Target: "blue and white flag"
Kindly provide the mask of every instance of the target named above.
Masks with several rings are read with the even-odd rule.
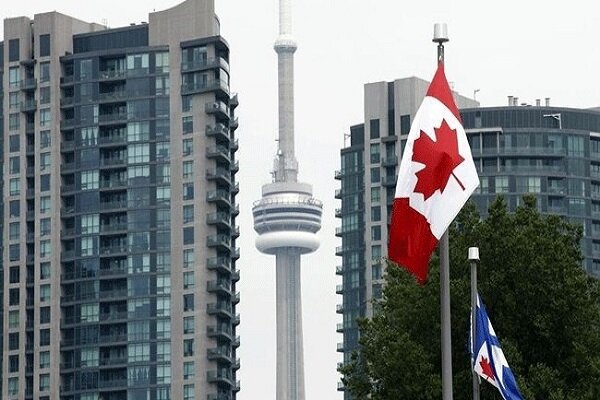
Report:
[[[502,351],[501,346],[490,321],[484,305],[478,294],[478,301],[476,313],[476,334],[474,350],[472,344],[471,353],[472,367],[477,374],[494,386],[499,390],[504,400],[524,400],[519,390],[514,376]]]

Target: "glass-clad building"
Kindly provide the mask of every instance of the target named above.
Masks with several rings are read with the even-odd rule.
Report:
[[[555,107],[537,100],[535,106],[519,105],[516,98],[510,98],[508,106],[483,108],[477,102],[454,93],[482,184],[472,196],[482,216],[486,217],[489,204],[499,195],[505,196],[511,211],[517,207],[524,194],[534,194],[541,213],[561,215],[584,228],[584,236],[581,245],[584,261],[582,266],[590,275],[600,277],[600,109],[579,109]],[[336,326],[343,339],[336,347],[343,356],[342,362],[347,362],[358,347],[359,335],[356,319],[372,316],[376,309],[375,300],[381,297],[387,245],[388,228],[395,191],[399,164],[411,123],[429,85],[426,81],[413,77],[389,82],[380,82],[364,85],[364,123],[350,127],[345,147],[341,151],[341,169],[334,174],[341,184],[334,196],[341,201],[335,216],[342,221],[335,234],[342,240],[336,252],[342,261],[335,271],[342,279],[336,290],[342,297],[342,302],[336,307],[342,321]],[[346,392],[343,397],[348,400],[352,397]],[[340,382],[338,390],[345,390]]]
[[[229,46],[219,33],[219,23],[212,0],[188,0],[170,9],[149,14],[149,22],[113,29],[53,12],[5,20],[3,50],[3,140],[1,153],[3,170],[2,257],[2,399],[49,400],[162,400],[173,399],[234,400],[239,389],[236,328],[239,323],[236,261],[239,257],[236,195],[238,191],[235,130],[237,98],[229,90]]]
[[[583,267],[592,275],[600,277],[600,111],[541,106],[509,106],[460,110],[482,185],[472,197],[482,214],[486,215],[489,204],[499,195],[506,197],[510,210],[516,209],[524,194],[534,194],[537,198],[538,209],[543,213],[561,215],[573,222],[583,226],[584,236],[581,246],[585,259]]]

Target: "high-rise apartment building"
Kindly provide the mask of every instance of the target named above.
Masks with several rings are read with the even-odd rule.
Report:
[[[517,98],[510,96],[508,106],[482,108],[472,100],[455,95],[481,182],[472,198],[482,216],[486,216],[491,202],[499,195],[505,196],[510,211],[514,211],[525,194],[535,194],[540,213],[557,214],[583,226],[582,253],[584,257],[583,267],[592,275],[600,277],[600,110],[553,107],[547,101],[536,100],[535,105],[519,103]],[[350,128],[350,144],[341,150],[341,170],[335,173],[342,186],[335,194],[341,201],[341,208],[336,210],[336,216],[342,220],[342,226],[336,231],[343,241],[336,253],[343,261],[336,273],[342,276],[342,283],[336,291],[343,296],[343,302],[337,307],[344,320],[338,326],[338,332],[343,333],[343,342],[338,344],[338,350],[344,354],[344,361],[348,361],[359,342],[356,319],[373,316],[373,300],[381,297],[382,257],[387,257],[387,226],[395,193],[396,173],[413,116],[425,95],[429,83],[415,77],[388,83],[369,84],[365,86],[365,123]]]
[[[236,349],[239,345],[236,283],[239,279],[235,196],[238,192],[235,130],[237,97],[229,91],[229,46],[220,34],[213,0],[187,0],[173,8],[150,14],[148,23],[110,29],[53,12],[5,20],[2,48],[3,144],[1,153],[3,170],[3,246],[2,399],[60,400],[160,400],[173,399],[232,400],[238,390]]]
[[[356,319],[373,316],[373,300],[381,297],[383,270],[382,258],[387,254],[388,223],[394,198],[400,156],[409,131],[411,122],[425,96],[429,82],[412,77],[391,82],[368,83],[364,88],[364,123],[351,127],[349,136],[349,145],[341,150],[341,169],[334,175],[341,183],[341,188],[336,191],[335,197],[341,200],[341,207],[334,212],[342,222],[341,227],[337,228],[336,235],[341,238],[341,245],[336,250],[336,255],[341,257],[342,263],[336,269],[336,273],[342,277],[342,284],[337,286],[337,293],[343,295],[343,302],[337,306],[337,312],[342,315],[342,322],[338,324],[337,331],[343,334],[343,342],[338,343],[337,350],[343,354],[345,362],[349,361],[352,353],[358,348],[359,333]],[[479,103],[455,94],[458,107],[477,107]],[[350,399],[349,393],[345,393],[345,398]],[[340,383],[339,389],[344,390]]]

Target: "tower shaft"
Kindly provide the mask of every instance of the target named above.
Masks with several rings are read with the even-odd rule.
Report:
[[[299,248],[280,248],[276,254],[276,303],[277,337],[277,400],[304,400],[305,396],[304,385],[303,344],[302,321],[300,257],[301,253]]]

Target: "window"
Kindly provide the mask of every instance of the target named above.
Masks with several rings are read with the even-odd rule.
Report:
[[[9,224],[9,239],[12,240],[18,240],[20,236],[20,223],[18,222],[14,222]]]
[[[41,109],[40,112],[40,126],[43,127],[48,127],[50,126],[52,121],[51,117],[51,113],[50,109]]]
[[[376,202],[380,202],[380,187],[371,187],[371,202],[376,203]]]
[[[375,207],[371,207],[371,220],[374,222],[380,221],[381,219],[381,207],[379,206],[373,206]]]
[[[157,297],[156,300],[156,315],[159,316],[170,316],[170,297]]]
[[[131,362],[146,362],[150,360],[150,343],[134,343],[128,345],[128,360],[131,364]]]
[[[40,197],[40,212],[41,214],[45,214],[49,212],[51,207],[50,196],[44,196]]]
[[[182,112],[190,112],[192,109],[193,100],[193,96],[189,95],[185,96],[182,96]]]
[[[183,294],[184,311],[194,311],[194,294],[185,294],[184,296]]]
[[[13,310],[9,311],[9,328],[19,328],[20,318],[19,310]]]
[[[156,188],[156,199],[157,205],[169,205],[171,196],[170,195],[170,187],[168,186],[160,186]]]
[[[19,107],[20,105],[20,103],[19,92],[12,92],[10,93],[9,94],[9,108],[11,109],[15,109]]]
[[[42,391],[46,391],[50,390],[50,375],[48,374],[40,374],[39,379],[40,377],[39,384],[39,390]]]
[[[158,73],[168,73],[169,71],[169,53],[167,52],[161,52],[159,53],[155,53],[155,72]]]
[[[170,339],[171,326],[170,325],[170,319],[166,318],[167,319],[163,318],[161,319],[157,319],[156,323],[157,327],[156,328],[156,335],[157,339]]]
[[[12,266],[14,267],[10,267],[9,274],[9,283],[13,284],[15,283],[19,283],[20,279],[20,274],[19,267],[17,266]]]
[[[50,323],[51,315],[51,310],[49,306],[45,306],[47,307],[40,307],[40,324],[43,324]]]
[[[44,258],[46,257],[50,257],[51,253],[51,245],[50,240],[41,240],[40,243],[40,257]]]
[[[14,373],[19,371],[19,356],[17,355],[12,355],[10,356],[9,357],[9,373]]]
[[[10,217],[19,217],[20,215],[20,204],[19,200],[9,201],[9,209]]]
[[[186,227],[188,228],[183,228],[183,244],[186,245],[194,244],[194,227]]]
[[[81,146],[95,146],[97,143],[98,132],[98,128],[96,127],[85,127],[87,128],[82,128],[79,133],[80,137],[80,142],[79,142]]]
[[[20,259],[20,244],[16,243],[18,244],[11,244],[9,247],[9,260],[12,261],[19,261]]]
[[[85,190],[98,189],[99,187],[99,170],[93,170],[91,171],[85,171],[81,172],[81,190]]]
[[[157,384],[166,384],[170,383],[171,379],[171,370],[170,365],[157,365],[156,368],[156,378]]]
[[[40,302],[45,302],[50,300],[50,285],[48,284],[43,284],[45,285],[40,285]]]
[[[183,400],[195,400],[194,387],[193,383],[188,385],[184,385],[184,395]]]
[[[191,161],[184,161],[183,164],[183,179],[189,179],[193,178],[193,161],[189,160]]]
[[[43,149],[51,146],[51,135],[49,130],[45,130],[40,132],[40,148]]]
[[[371,119],[369,124],[370,130],[370,139],[376,139],[380,137],[380,123],[379,119]]]
[[[44,262],[40,263],[40,279],[42,280],[49,279],[51,275],[51,264],[48,262]]]
[[[99,365],[99,348],[83,348],[80,353],[81,367],[93,367]]]
[[[140,122],[134,122],[128,123],[127,128],[127,142],[145,141],[149,140],[150,125],[148,121],[144,121]]]
[[[183,369],[183,375],[184,379],[188,380],[189,379],[193,379],[195,376],[195,366],[194,362],[184,362]]]
[[[381,245],[375,245],[371,247],[372,259],[372,260],[376,260],[378,261],[381,259],[382,255],[382,250]]]
[[[183,142],[183,148],[182,146],[183,155],[186,156],[191,155],[193,152],[193,139],[184,139]],[[18,151],[18,150],[19,149],[15,150]]]
[[[81,238],[80,246],[80,250],[81,256],[89,256],[98,254],[98,238],[96,237],[91,237],[87,236]]]
[[[128,146],[127,152],[128,160],[128,164],[141,163],[146,163],[150,161],[150,155],[149,144],[145,143],[143,144],[135,144]]]
[[[194,271],[183,272],[183,288],[186,289],[190,289],[194,288],[195,284],[195,280]]]
[[[9,115],[9,130],[19,130],[20,124],[20,115],[17,113],[13,113]]]
[[[50,345],[50,329],[42,329],[39,331],[40,335],[40,346],[46,346]]]
[[[128,75],[132,76],[144,74],[148,72],[149,64],[149,54],[136,54],[134,55],[128,55],[126,60],[127,65]]]
[[[92,67],[93,67],[91,59],[84,59],[79,61],[79,78],[80,80],[84,80],[91,79],[92,77]]]
[[[183,223],[189,223],[194,221],[194,205],[184,205],[183,208]]]
[[[182,118],[182,130],[183,134],[188,134],[193,132],[193,117],[189,116],[188,116]]]
[[[50,189],[50,174],[40,175],[40,189],[42,192],[51,190]]]
[[[160,142],[156,144],[156,160],[159,161],[168,161],[170,156],[170,143],[168,142]]]
[[[19,135],[13,135],[9,136],[9,148],[10,152],[18,152],[20,149],[20,139]]]
[[[166,184],[170,183],[170,175],[171,170],[170,168],[170,164],[159,164],[155,167],[157,168],[156,172],[157,178],[157,184]]]
[[[171,347],[170,342],[158,342],[157,345],[157,349],[156,351],[157,355],[156,357],[158,362],[169,362],[171,359]]]
[[[183,268],[192,268],[194,265],[195,258],[193,249],[185,249],[183,252]]]
[[[371,240],[376,241],[382,240],[381,239],[381,226],[377,226],[379,225],[375,226],[372,226],[371,229]]]
[[[19,61],[20,57],[20,43],[19,39],[10,39],[9,42],[9,62]]]
[[[46,82],[50,80],[50,62],[41,62],[39,68],[40,66],[39,75],[40,83]]]
[[[41,219],[40,220],[40,234],[41,236],[45,236],[50,235],[51,231],[51,219],[49,218],[43,218]]]
[[[20,157],[16,156],[17,157],[10,157],[9,162],[9,172],[12,174],[18,174],[20,171]]]
[[[17,377],[10,377],[12,378],[8,378],[8,392],[9,396],[17,396],[19,391],[19,378]]]
[[[192,183],[185,183],[183,186],[183,199],[186,200],[190,200],[194,199],[194,184]]]
[[[40,369],[43,369],[50,368],[50,352],[46,351],[39,353],[39,357]]]
[[[50,152],[40,153],[40,168],[42,171],[50,167],[51,163],[51,156]]]
[[[183,322],[183,333],[186,334],[193,334],[194,332],[194,318],[195,317],[192,316],[188,317],[184,317]]]
[[[89,303],[80,305],[80,322],[97,322],[99,319],[99,307],[98,303]]]
[[[194,354],[194,339],[184,339],[183,343],[184,355],[185,356],[193,356]]]
[[[44,34],[39,36],[39,51],[40,57],[45,57],[50,56],[51,50],[50,34]]]
[[[81,216],[81,234],[90,234],[99,233],[100,227],[99,218],[99,214],[87,214]]]
[[[168,76],[159,76],[155,78],[155,95],[168,95],[170,87],[170,81]],[[157,115],[167,116],[169,115],[168,110],[168,105],[169,107],[168,101],[164,102],[163,106],[160,106],[163,101],[159,102],[157,98],[156,107]],[[165,98],[164,100],[169,100]]]
[[[370,169],[370,179],[371,183],[379,183],[381,180],[380,168],[379,167],[375,167]]]
[[[380,161],[380,145],[378,144],[371,144],[370,147],[370,162],[373,163],[379,163]]]
[[[18,350],[19,348],[19,332],[15,332],[17,333],[9,333],[9,350]]]
[[[51,91],[50,87],[42,87],[39,89],[40,97],[40,104],[49,104],[51,101]]]
[[[9,68],[9,84],[10,88],[18,88],[20,84],[20,71],[19,67],[13,67]]]

